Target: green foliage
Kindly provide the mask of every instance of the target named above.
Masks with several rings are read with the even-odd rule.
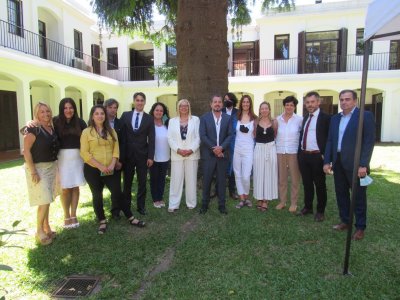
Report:
[[[12,226],[13,230],[3,229],[5,228],[0,228],[0,247],[16,247],[14,246],[8,246],[9,240],[13,235],[21,234],[25,234],[26,232],[25,230],[21,230],[15,229],[20,223],[22,221],[18,220],[13,222]],[[0,271],[12,271],[13,269],[9,266],[1,264],[0,265]]]
[[[262,4],[262,8],[261,9],[263,13],[267,13],[270,10],[275,10],[280,12],[285,11],[289,11],[293,8],[295,7],[295,0],[264,0]]]
[[[150,72],[154,75],[158,77],[158,80],[162,80],[165,84],[170,85],[173,81],[177,80],[177,65],[173,66],[165,64],[161,66],[156,66],[150,69]]]

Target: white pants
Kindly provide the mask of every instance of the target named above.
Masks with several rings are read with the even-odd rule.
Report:
[[[248,147],[235,147],[233,159],[233,169],[234,171],[237,190],[238,195],[248,195],[250,190],[250,178],[252,169],[253,159],[253,145],[249,146],[245,145]]]
[[[169,209],[178,209],[180,205],[184,181],[185,181],[185,194],[186,204],[188,208],[195,208],[197,203],[197,178],[198,160],[181,160],[179,161],[171,161],[171,178],[170,182],[169,203]]]

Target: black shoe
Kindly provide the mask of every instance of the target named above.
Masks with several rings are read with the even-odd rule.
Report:
[[[112,215],[112,219],[115,220],[120,220],[121,218],[120,214],[119,213],[117,214],[118,213],[113,213]]]
[[[320,222],[324,221],[325,217],[324,218],[324,213],[316,213],[314,219],[316,222]]]
[[[206,214],[208,209],[209,208],[202,208],[199,210],[199,214]]]
[[[313,214],[313,210],[311,209],[303,208],[299,213],[298,211],[297,216],[304,216],[308,214]]]
[[[231,192],[229,193],[230,197],[231,198],[235,200],[239,199],[239,198],[238,194],[234,192]]]
[[[225,207],[221,207],[220,209],[219,207],[219,211],[222,215],[223,214],[227,215],[228,213]]]
[[[147,213],[145,209],[144,208],[142,209],[137,209],[137,212],[142,215],[147,215]]]

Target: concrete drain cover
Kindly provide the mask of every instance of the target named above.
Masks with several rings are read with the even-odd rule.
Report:
[[[59,289],[58,287],[54,293],[53,291],[52,297],[59,298],[76,298],[90,295],[98,283],[100,279],[92,276],[70,276],[65,278],[65,280],[61,283]]]

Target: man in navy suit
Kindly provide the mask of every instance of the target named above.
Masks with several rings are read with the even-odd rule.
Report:
[[[153,117],[143,111],[146,101],[146,97],[144,93],[139,92],[134,94],[133,98],[135,109],[132,111],[124,112],[120,119],[122,126],[120,154],[120,160],[123,165],[124,176],[123,193],[125,199],[131,207],[131,196],[132,183],[135,171],[137,174],[138,189],[137,198],[137,211],[144,216],[146,213],[145,207],[146,189],[147,169],[151,167],[154,159],[155,145],[155,130]]]
[[[205,114],[200,118],[200,130],[201,148],[200,146],[203,171],[203,186],[201,214],[205,214],[207,212],[210,200],[210,194],[211,184],[214,173],[216,173],[217,188],[218,186],[217,195],[219,200],[218,204],[218,208],[221,214],[227,214],[226,208],[225,206],[226,172],[229,162],[229,151],[232,134],[232,128],[230,118],[227,114],[222,113],[223,103],[221,96],[215,95],[210,102],[212,111]]]
[[[320,96],[317,92],[313,91],[306,94],[304,103],[308,113],[303,119],[303,121],[300,133],[298,159],[299,166],[302,177],[304,192],[304,208],[297,214],[301,216],[313,213],[314,186],[316,191],[317,201],[317,211],[314,217],[315,221],[320,222],[324,220],[324,213],[327,201],[326,177],[323,168],[323,157],[329,130],[330,115],[326,114],[320,110]]]
[[[335,190],[341,223],[337,224],[332,228],[338,231],[343,231],[348,229],[350,216],[349,214],[351,201],[350,196],[350,190],[352,186],[353,167],[359,116],[359,110],[356,106],[357,102],[357,95],[355,91],[351,90],[342,90],[339,95],[340,105],[342,112],[332,117],[326,146],[323,169],[326,174],[330,174],[332,170],[334,174]],[[372,113],[366,111],[364,114],[364,120],[362,132],[361,151],[358,173],[359,178],[365,177],[369,171],[369,164],[373,151],[375,139],[375,123]],[[353,236],[353,240],[360,240],[364,238],[364,231],[366,227],[366,213],[367,207],[366,190],[366,186],[360,186],[360,181],[357,179],[357,189],[356,206],[354,211],[356,220],[355,224],[356,230]]]

